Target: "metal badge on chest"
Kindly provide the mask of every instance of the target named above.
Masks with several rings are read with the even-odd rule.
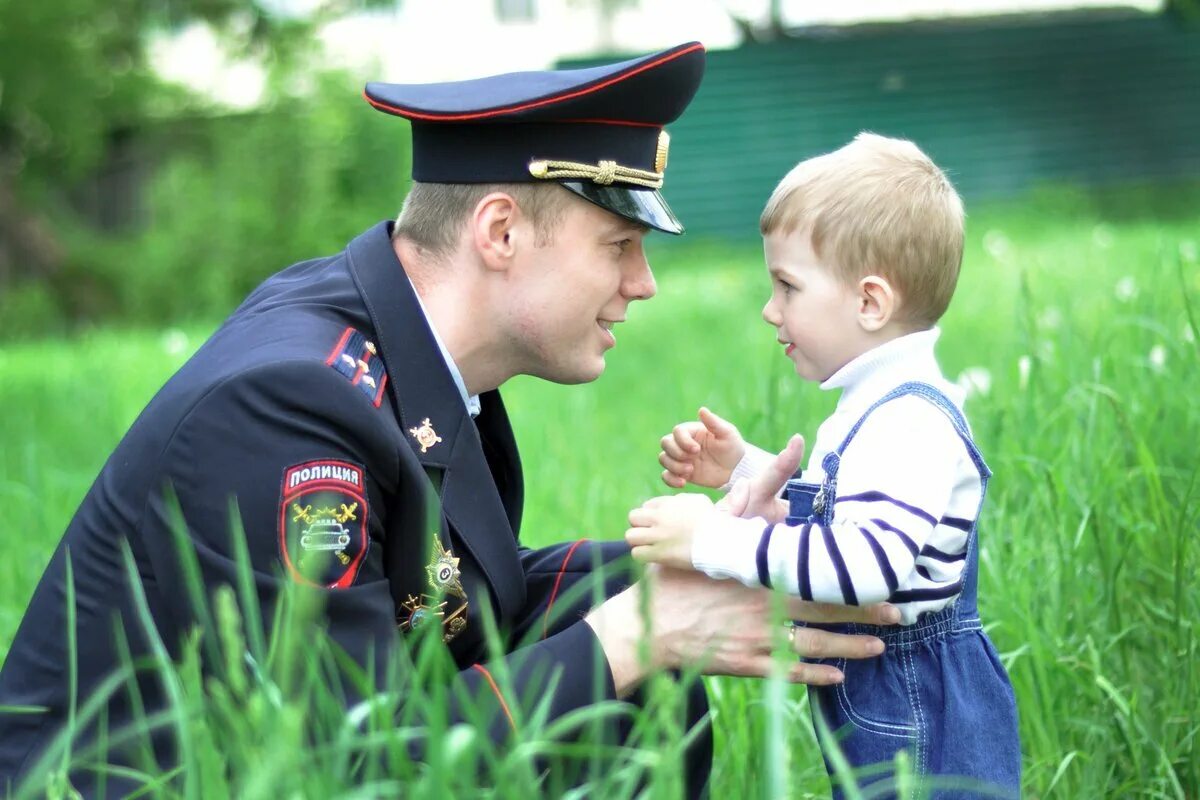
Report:
[[[436,533],[433,537],[433,551],[430,562],[425,568],[430,591],[419,596],[410,594],[402,604],[400,626],[403,631],[415,631],[435,618],[439,620],[443,630],[443,641],[449,643],[466,628],[469,605],[466,594],[461,584],[460,559],[453,554],[451,550],[443,547]]]

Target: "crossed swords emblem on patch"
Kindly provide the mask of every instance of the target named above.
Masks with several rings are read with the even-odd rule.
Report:
[[[439,538],[434,534],[434,551],[430,562],[425,568],[432,593],[423,593],[419,596],[410,594],[402,604],[400,628],[407,631],[416,630],[433,619],[439,619],[443,628],[443,641],[448,643],[466,628],[468,604],[466,594],[461,584],[460,559],[454,556],[451,550],[443,547]],[[456,597],[462,602],[448,615],[446,609],[449,603],[443,597]]]

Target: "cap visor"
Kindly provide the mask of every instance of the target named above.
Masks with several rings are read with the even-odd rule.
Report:
[[[591,182],[563,181],[559,184],[589,201],[617,215],[667,233],[677,235],[683,233],[684,229],[658,190],[629,188],[624,186],[600,185]]]

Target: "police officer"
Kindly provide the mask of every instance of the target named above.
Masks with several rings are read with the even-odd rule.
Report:
[[[545,697],[547,676],[558,677],[547,699],[552,719],[605,698],[633,697],[649,672],[703,662],[710,673],[762,675],[769,669],[771,637],[765,593],[689,574],[657,572],[650,598],[618,568],[599,575],[606,601],[596,606],[584,582],[627,554],[623,542],[578,542],[537,550],[519,544],[523,473],[498,387],[518,373],[567,384],[597,379],[630,303],[656,292],[641,243],[648,230],[683,231],[659,193],[670,148],[664,125],[680,116],[702,79],[704,48],[693,42],[630,61],[588,69],[503,75],[456,83],[419,85],[369,84],[364,94],[373,107],[411,120],[414,185],[397,222],[373,225],[335,256],[295,264],[259,286],[153,399],[122,440],[80,506],[35,592],[0,675],[0,706],[40,706],[44,713],[0,716],[0,785],[14,785],[37,768],[72,713],[67,629],[73,613],[78,699],[92,696],[122,661],[123,646],[137,659],[161,642],[174,657],[192,626],[206,623],[183,588],[187,575],[173,532],[180,519],[205,591],[237,582],[238,551],[245,547],[265,620],[287,581],[318,588],[329,635],[357,662],[382,677],[397,646],[435,625],[461,670],[454,702],[484,704],[498,742],[510,736],[514,706]],[[168,704],[159,681],[141,677],[138,693],[115,691],[104,710],[109,731]],[[797,652],[864,658],[882,647],[876,640],[807,629],[793,639]],[[884,622],[891,609],[842,610],[799,604],[790,610],[800,619]],[[501,666],[488,660],[484,635],[490,618],[512,648]],[[836,669],[797,662],[792,679],[815,683],[837,680]],[[689,765],[690,792],[700,791],[708,767],[703,735]],[[86,797],[97,791],[96,774],[76,770],[70,778]],[[165,768],[174,758],[170,737],[157,736],[153,748]],[[109,795],[137,788],[136,780],[109,776]],[[142,595],[154,624],[153,636],[136,622]],[[138,581],[128,580],[122,543],[127,542]],[[245,544],[233,540],[231,509],[239,515]],[[502,665],[512,682],[508,697],[494,677]],[[130,756],[114,745],[106,760],[126,765]],[[637,655],[641,638],[649,640],[649,662]],[[447,711],[452,722],[467,712],[457,705]],[[76,602],[67,608],[68,572]],[[713,646],[736,629],[737,642]],[[80,742],[97,736],[85,725]]]

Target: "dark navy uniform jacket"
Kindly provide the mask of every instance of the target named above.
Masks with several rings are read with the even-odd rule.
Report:
[[[134,659],[153,650],[138,616],[121,542],[127,542],[157,634],[173,657],[196,620],[171,530],[176,514],[168,485],[176,498],[207,589],[237,584],[230,509],[238,509],[266,621],[273,598],[288,580],[309,580],[323,585],[330,634],[355,660],[382,676],[387,655],[406,636],[404,599],[431,592],[430,549],[433,528],[462,573],[448,581],[467,597],[466,627],[450,642],[463,690],[448,695],[480,698],[494,706],[493,738],[509,736],[510,707],[493,678],[496,665],[483,662],[484,605],[513,640],[531,634],[538,640],[507,655],[515,695],[544,694],[548,677],[557,674],[549,704],[552,717],[614,694],[607,662],[591,629],[581,618],[590,598],[550,608],[597,564],[626,554],[624,543],[579,543],[531,551],[518,543],[523,491],[520,461],[501,398],[495,391],[482,394],[482,413],[472,421],[389,240],[390,223],[380,223],[353,240],[342,254],[294,265],[264,282],[157,394],[121,441],[83,501],[35,592],[0,675],[0,706],[40,706],[44,714],[0,714],[0,785],[16,785],[45,756],[70,713],[67,572],[73,576],[79,707],[122,663],[123,637]],[[107,729],[115,732],[134,718],[128,690],[118,689],[107,704]],[[166,703],[156,678],[138,681],[147,714]],[[429,495],[440,489],[442,524],[428,527]],[[75,772],[71,781],[86,795],[94,778]],[[159,740],[158,755],[169,763],[172,744]],[[315,559],[316,571],[304,571],[305,558]],[[104,760],[124,763],[118,749]],[[606,588],[614,592],[625,580],[617,577]]]

